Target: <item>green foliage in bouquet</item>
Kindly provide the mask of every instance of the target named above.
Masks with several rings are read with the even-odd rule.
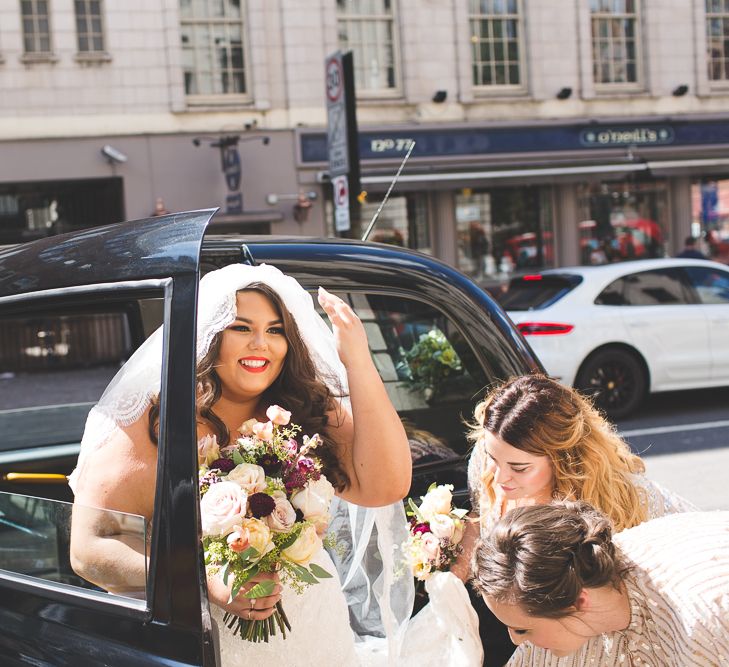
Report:
[[[424,392],[427,400],[438,393],[444,381],[463,372],[463,368],[460,358],[453,347],[443,333],[438,328],[433,328],[429,332],[420,335],[417,343],[406,353],[406,357],[413,381],[413,389],[418,389]]]

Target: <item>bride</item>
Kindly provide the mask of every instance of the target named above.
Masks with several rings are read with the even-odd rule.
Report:
[[[241,424],[252,418],[264,421],[267,406],[279,404],[292,412],[292,421],[302,426],[304,434],[320,433],[325,444],[316,450],[341,502],[332,524],[339,544],[349,547],[334,554],[341,577],[323,581],[299,594],[278,584],[269,598],[249,599],[243,594],[265,575],[259,575],[229,603],[230,590],[217,575],[208,578],[208,597],[218,630],[222,664],[229,667],[261,659],[285,661],[292,665],[352,665],[379,662],[396,654],[411,607],[411,579],[402,573],[394,555],[404,536],[405,524],[401,500],[409,490],[412,462],[405,432],[371,359],[364,326],[346,302],[320,288],[318,300],[333,326],[331,332],[313,307],[312,299],[295,280],[271,266],[231,265],[206,275],[200,282],[197,325],[197,437],[215,436],[221,447],[233,441]],[[70,480],[75,496],[71,544],[71,560],[77,573],[110,592],[127,595],[144,595],[147,551],[145,541],[110,529],[85,508],[104,508],[143,516],[150,523],[153,519],[163,332],[157,331],[125,364],[88,417],[77,467]],[[279,634],[266,643],[252,644],[234,635],[221,621],[226,611],[246,619],[265,620],[281,598],[293,628],[285,640]],[[386,635],[388,641],[355,643],[352,627],[364,634]],[[314,560],[333,574],[336,567],[323,549]],[[376,540],[382,553],[372,558],[371,546]],[[367,576],[373,563],[377,582]]]

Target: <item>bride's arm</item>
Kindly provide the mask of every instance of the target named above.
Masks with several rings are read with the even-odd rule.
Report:
[[[389,398],[371,357],[364,327],[352,309],[340,299],[320,288],[319,301],[332,323],[338,352],[347,372],[352,410],[352,415],[343,409],[331,418],[332,435],[340,445],[342,463],[350,478],[350,486],[340,494],[345,500],[364,506],[382,506],[401,500],[407,493],[411,484],[412,461],[407,437],[399,417]]]
[[[145,587],[149,545],[146,538],[146,522],[130,520],[126,515],[136,515],[148,520],[152,517],[156,471],[156,449],[149,439],[144,426],[138,423],[127,429],[117,430],[105,447],[89,454],[82,475],[77,485],[72,518],[70,551],[72,567],[77,574],[106,590],[116,593],[143,591]]]

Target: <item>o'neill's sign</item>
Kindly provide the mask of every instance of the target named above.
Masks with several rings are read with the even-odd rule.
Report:
[[[611,147],[672,144],[674,139],[674,132],[671,127],[659,126],[638,126],[634,127],[604,128],[588,129],[580,131],[580,143],[586,147]]]

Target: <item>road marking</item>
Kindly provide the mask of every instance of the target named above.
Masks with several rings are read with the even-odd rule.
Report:
[[[619,435],[624,438],[647,435],[661,434],[685,431],[693,431],[725,427],[729,426],[729,420],[720,420],[722,421],[705,422],[701,423],[677,425],[620,431]]]

